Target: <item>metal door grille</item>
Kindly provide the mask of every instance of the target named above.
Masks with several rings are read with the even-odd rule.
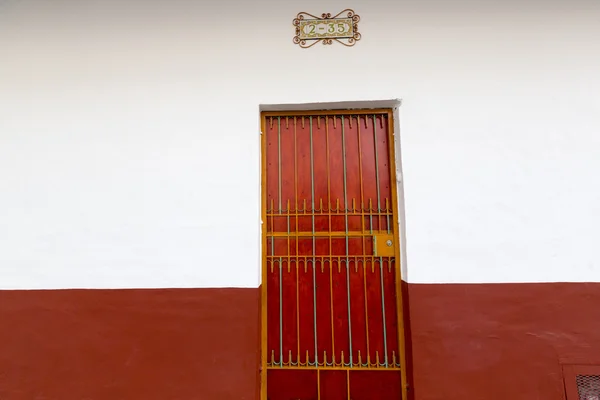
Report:
[[[402,399],[403,361],[398,258],[398,235],[390,111],[370,111],[361,113],[263,114],[263,296],[263,399]]]

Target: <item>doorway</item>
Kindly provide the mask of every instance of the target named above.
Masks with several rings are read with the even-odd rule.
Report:
[[[262,151],[262,319],[261,398],[272,400],[370,400],[405,399],[406,382],[401,288],[398,211],[393,132],[393,113],[391,109],[362,110],[266,112],[261,113]]]

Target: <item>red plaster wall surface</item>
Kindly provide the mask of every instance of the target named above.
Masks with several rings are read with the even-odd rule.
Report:
[[[171,290],[76,290],[54,291],[0,291],[0,400],[18,400],[223,399],[256,399],[258,392],[259,320],[259,291],[255,289],[175,289]],[[409,295],[405,303],[411,314],[407,329],[412,354],[410,358],[413,399],[418,400],[564,400],[564,393],[561,363],[600,364],[600,284],[404,285]]]
[[[408,285],[412,350],[412,374],[414,386],[413,395],[416,400],[527,400],[537,399],[552,400],[565,399],[561,363],[588,364],[600,364],[600,283],[552,283],[546,284],[421,285]]]
[[[259,293],[257,289],[205,289],[179,290],[76,290],[54,291],[0,291],[0,400],[101,400],[142,399],[149,400],[234,399],[256,399],[258,387],[259,333]]]

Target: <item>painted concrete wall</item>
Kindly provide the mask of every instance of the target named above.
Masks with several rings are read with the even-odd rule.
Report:
[[[600,24],[600,2],[592,0],[560,1],[420,1],[414,0],[354,2],[308,0],[301,3],[267,0],[259,2],[215,1],[121,1],[10,0],[0,3],[0,288],[149,287],[256,287],[259,283],[259,104],[349,101],[403,98],[400,116],[407,233],[407,282],[505,282],[600,281],[600,77]],[[350,6],[363,18],[359,26],[364,37],[355,48],[319,45],[305,51],[292,44],[292,20],[297,12],[337,12]]]

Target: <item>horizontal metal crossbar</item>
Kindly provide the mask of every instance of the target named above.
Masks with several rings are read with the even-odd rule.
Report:
[[[324,366],[318,365],[320,366],[281,366],[267,365],[267,369],[280,370],[278,369],[291,370],[332,370],[355,371],[383,371],[381,370],[390,371],[399,371],[402,369],[399,367],[386,367],[388,368],[380,367],[358,367],[360,366],[352,367],[342,367]]]
[[[296,237],[331,237],[346,238],[372,236],[376,233],[384,233],[380,231],[376,231],[370,232],[368,231],[364,232],[357,231],[341,232],[334,232],[336,231],[328,232],[324,232],[295,232],[291,233],[285,232],[270,232],[266,233],[267,238],[268,237],[295,238]]]

